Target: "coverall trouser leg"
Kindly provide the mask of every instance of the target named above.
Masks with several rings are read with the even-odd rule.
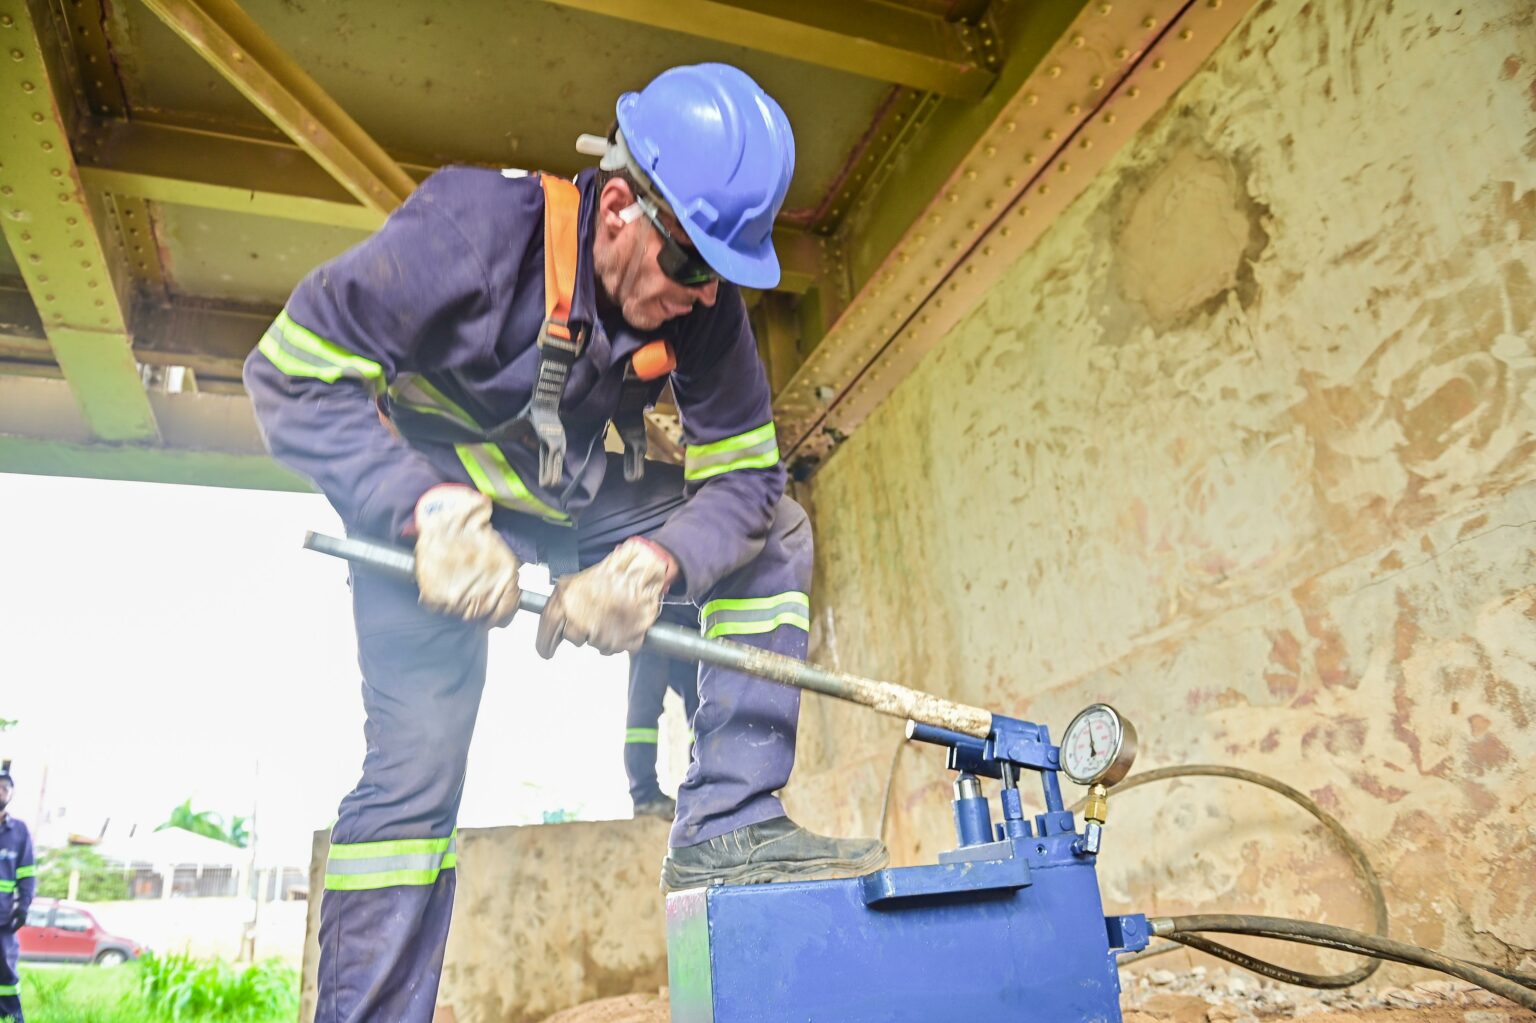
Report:
[[[669,842],[674,847],[695,845],[731,831],[784,814],[776,792],[787,782],[794,760],[800,690],[706,664],[698,672],[698,708],[693,718],[695,753],[678,794],[678,811]],[[700,611],[704,633],[803,659],[807,651],[813,548],[809,519],[797,503],[785,496],[779,503],[757,555],[702,594]],[[619,462],[613,458],[604,485],[577,523],[580,565],[593,564],[625,538],[648,533],[663,524],[684,502],[681,468],[649,462],[645,476],[635,484],[624,481]]]
[[[320,953],[316,1023],[428,1023],[433,1015],[455,888],[455,828],[468,751],[486,672],[486,629],[421,609],[413,586],[359,571],[352,580],[362,673],[366,751],[361,781],[341,803],[327,866],[319,935]]]
[[[20,980],[18,971],[19,955],[19,942],[16,934],[12,932],[0,932],[0,1021],[10,1021],[10,1023],[24,1023],[20,997]]]
[[[359,571],[352,580],[368,745],[361,780],[342,802],[332,841],[321,911],[317,1023],[430,1023],[435,1006],[454,894],[454,831],[472,734],[486,673],[487,631],[482,627],[423,610],[413,586]],[[784,813],[775,792],[786,783],[793,763],[799,690],[713,667],[700,670],[695,753],[679,795],[672,845],[690,845]],[[783,499],[757,556],[708,590],[702,611],[707,628],[711,612],[731,639],[803,658],[806,648],[811,557],[810,524],[798,504]],[[579,564],[596,563],[622,540],[656,529],[683,505],[682,470],[653,462],[640,482],[628,484],[617,466],[575,527]],[[534,534],[527,519],[499,512],[493,520],[500,528]]]
[[[637,804],[662,797],[657,774],[658,727],[666,691],[671,688],[683,700],[685,717],[690,729],[698,703],[698,667],[695,663],[673,659],[650,650],[643,650],[629,656],[629,681],[624,760],[631,798]],[[691,629],[698,629],[698,608],[691,604],[666,604],[661,615],[663,621]]]

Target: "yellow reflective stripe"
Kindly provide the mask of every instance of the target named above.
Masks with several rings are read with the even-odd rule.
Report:
[[[269,327],[258,345],[259,350],[280,370],[288,375],[315,378],[330,383],[344,377],[362,380],[375,390],[383,385],[384,373],[381,364],[352,353],[291,320],[285,308]]]
[[[0,880],[0,893],[7,893],[14,892],[17,886],[17,882],[13,880]]]
[[[339,843],[331,845],[324,880],[325,890],[354,891],[399,886],[421,886],[435,883],[443,871],[456,868],[456,830],[448,838],[390,840],[359,843]]]
[[[701,445],[689,445],[685,451],[685,480],[698,481],[738,469],[757,468],[773,468],[779,461],[775,425],[770,422],[746,433]]]
[[[427,380],[415,374],[402,374],[389,388],[389,395],[393,401],[417,412],[444,416],[472,430],[479,431],[479,425],[469,413],[450,399]]]
[[[332,843],[328,854],[329,858],[346,860],[440,853],[446,853],[455,842],[457,833],[456,828],[447,838],[385,840],[360,843]]]
[[[16,985],[0,985],[0,996],[16,996],[20,994],[21,986],[19,979]],[[11,1017],[5,1017],[7,1020]]]
[[[36,869],[35,865],[29,865],[27,866],[19,867],[16,872],[16,880],[21,880],[33,877],[35,876]]]
[[[533,515],[558,524],[569,524],[570,517],[546,504],[532,494],[496,445],[486,443],[455,445],[455,451],[478,489],[497,503],[514,510]]]
[[[652,744],[658,743],[658,728],[627,728],[625,743]]]
[[[762,634],[786,625],[792,625],[808,632],[810,608],[808,595],[798,591],[789,591],[772,596],[757,598],[723,598],[710,601],[701,609],[702,629],[706,639],[734,635]]]
[[[785,613],[772,618],[747,622],[721,622],[707,627],[704,633],[705,638],[716,638],[734,635],[760,634],[770,632],[784,625],[791,625],[809,633],[810,622],[806,616],[790,613]]]

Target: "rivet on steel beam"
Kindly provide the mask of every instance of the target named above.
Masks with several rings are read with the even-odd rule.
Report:
[[[99,307],[103,307],[105,304],[104,300],[100,299],[96,299],[93,303],[94,306]]]
[[[0,187],[0,195],[8,196],[13,194],[13,189],[9,186]]]
[[[1107,125],[1111,125],[1115,123],[1117,119],[1115,112],[1106,112],[1103,117],[1103,122]]]
[[[1092,148],[1093,143],[1091,139],[1085,137],[1079,143],[1081,148],[1085,150]]]
[[[54,147],[52,142],[44,140],[41,144],[41,148],[45,151],[51,151]]]
[[[1073,103],[1069,105],[1068,110],[1069,115],[1076,117],[1081,113],[1082,108],[1080,104]]]
[[[1219,9],[1223,0],[1207,0],[1207,6],[1212,9]]]
[[[1072,45],[1075,47],[1080,48],[1085,47],[1086,41],[1083,35],[1079,34],[1075,34],[1072,38]]]
[[[56,301],[56,296],[52,294],[45,294],[44,298],[46,302],[52,302]]]
[[[1038,162],[1038,157],[1033,153],[1027,153],[1025,156],[1025,161],[1026,165],[1033,165]]]
[[[19,236],[21,241],[25,242],[29,242],[33,239],[29,232],[23,231]],[[1,190],[5,194],[9,194],[9,188]]]
[[[1136,86],[1132,86],[1127,91],[1126,95],[1132,99],[1138,98],[1141,94],[1140,88]]]
[[[34,254],[29,254],[28,258],[31,263],[36,264],[41,263],[41,256],[37,254],[33,253]]]
[[[992,248],[989,246],[984,246],[981,251],[982,257],[990,257],[993,252]]]
[[[987,145],[984,149],[984,155],[990,158],[996,156],[997,152],[997,147],[994,145]]]
[[[13,49],[9,52],[14,61],[21,61],[25,58],[25,54],[19,49]]]
[[[39,112],[34,112],[31,116],[31,120],[35,123],[42,123],[45,119],[43,114]]]
[[[1027,216],[1029,212],[1029,206],[1022,204],[1016,208],[1016,215],[1021,216]]]
[[[72,247],[77,248],[83,248],[85,243],[83,239],[75,239],[71,244]]]
[[[1010,133],[1016,130],[1017,125],[1015,121],[1010,120],[1005,122],[1003,126],[1005,131]]]
[[[1112,11],[1112,5],[1108,3],[1104,3],[1099,6],[1098,11],[1101,16],[1108,16]]]
[[[105,317],[101,317],[98,322],[102,325],[108,325],[110,321]]]
[[[83,260],[81,263],[82,268],[88,269],[91,268],[92,264],[90,260]]]
[[[62,177],[63,173],[61,169],[57,168],[50,169],[50,176],[57,178]]]
[[[1094,75],[1090,80],[1091,87],[1096,90],[1103,87],[1104,82],[1103,76],[1098,75]]]
[[[1051,188],[1051,186],[1047,184],[1042,184],[1039,188],[1039,192],[1042,196],[1049,195]]]
[[[1014,188],[1016,184],[1016,179],[1011,176],[1006,176],[1003,183],[1005,188],[1010,189]]]
[[[38,275],[36,280],[40,283],[48,283],[49,279],[46,275]]]
[[[1157,17],[1147,16],[1142,23],[1143,27],[1147,29],[1152,29],[1156,27],[1158,23]]]
[[[1116,50],[1116,55],[1117,59],[1124,61],[1128,59],[1130,55],[1130,50],[1123,47]]]
[[[1153,62],[1152,66],[1153,70],[1158,71],[1164,70],[1166,67],[1166,61],[1162,59],[1158,59]]]
[[[984,208],[990,211],[996,208],[997,204],[996,199],[989,199],[984,203]]]
[[[954,192],[950,192],[946,194],[947,201],[953,203],[958,201],[959,197],[958,193]]]
[[[977,171],[973,168],[964,171],[964,176],[969,180],[975,180],[978,176]]]
[[[1053,78],[1059,77],[1062,73],[1062,66],[1058,64],[1056,65],[1052,65],[1048,70],[1048,75]]]
[[[29,81],[23,81],[21,84],[22,91],[29,94],[35,90],[35,85]]]
[[[1192,30],[1186,27],[1179,34],[1179,38],[1184,41],[1188,41],[1193,38],[1194,34]]]
[[[1059,166],[1059,172],[1064,174],[1071,173],[1071,163],[1063,161]]]
[[[72,226],[76,226],[78,223],[78,219],[75,217],[69,217],[66,221],[67,225]]]
[[[1004,226],[1006,227],[1001,228],[999,233],[1002,237],[1006,238],[1011,235],[1011,228]]]
[[[0,26],[7,27],[11,27],[13,24],[13,18],[9,15],[0,15]]]
[[[1055,141],[1059,134],[1053,129],[1048,129],[1044,134],[1045,141]]]

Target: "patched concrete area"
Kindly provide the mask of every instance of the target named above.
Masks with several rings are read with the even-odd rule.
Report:
[[[813,479],[819,558],[812,657],[1062,728],[1082,704],[1108,698],[1142,726],[1143,764],[1232,763],[1277,776],[1311,794],[1363,840],[1384,878],[1395,937],[1513,966],[1536,947],[1536,551],[1536,15],[1524,0],[1460,4],[1423,0],[1266,0],[1006,277]],[[1308,819],[1276,796],[1226,782],[1196,779],[1112,796],[1101,878],[1115,910],[1264,912],[1366,927],[1370,918],[1346,860]],[[893,778],[886,831],[898,863],[928,862],[953,841],[942,755],[920,747],[899,754],[900,724],[810,697],[789,804],[811,826],[872,835],[880,829],[886,778]],[[1393,966],[1389,984],[1423,979]]]
[[[452,1023],[532,1023],[562,1009],[591,1000],[638,991],[655,991],[666,984],[664,903],[658,885],[669,825],[654,819],[463,830],[459,832],[455,904],[438,999],[440,1019]],[[318,928],[327,834],[317,833],[311,870],[311,910],[304,957],[301,1021],[314,1020],[318,956]]]

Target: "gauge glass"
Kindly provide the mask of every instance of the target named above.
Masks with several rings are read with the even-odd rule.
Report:
[[[1123,735],[1119,715],[1107,705],[1097,704],[1084,710],[1070,724],[1061,747],[1063,767],[1070,779],[1081,785],[1092,785],[1107,773],[1119,754]]]

